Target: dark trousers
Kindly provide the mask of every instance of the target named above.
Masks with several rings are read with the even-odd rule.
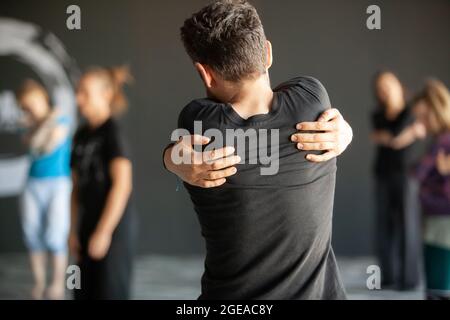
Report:
[[[135,224],[134,215],[130,212],[126,212],[113,234],[111,244],[107,254],[103,259],[97,261],[90,258],[88,252],[88,246],[89,240],[92,234],[93,227],[81,228],[79,235],[81,246],[80,260],[78,262],[81,274],[81,289],[74,290],[74,296],[75,300],[125,300],[130,299],[130,292],[133,263],[136,225]]]
[[[122,244],[113,243],[106,257],[99,261],[92,260],[87,253],[82,254],[78,263],[81,274],[81,289],[74,290],[74,296],[75,300],[126,300],[130,299],[130,288],[132,268],[132,257],[130,253],[125,251],[120,247]]]
[[[377,253],[382,275],[382,283],[386,286],[392,286],[401,290],[414,288],[419,284],[420,280],[421,243],[419,222],[418,189],[417,184],[405,174],[401,172],[396,172],[391,174],[377,177],[376,179],[377,237],[376,241]]]

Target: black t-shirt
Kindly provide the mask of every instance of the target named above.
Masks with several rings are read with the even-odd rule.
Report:
[[[408,160],[411,153],[411,146],[398,150],[397,150],[383,146],[377,146],[377,151],[374,171],[377,176],[383,176],[390,175],[394,173],[406,173],[407,168],[409,163]],[[385,115],[384,108],[379,107],[372,115],[372,122],[374,130],[386,130],[394,136],[398,135],[415,121],[412,113],[410,107],[406,107],[397,117],[396,119],[392,120],[387,119]]]
[[[111,118],[97,128],[93,129],[87,126],[81,127],[76,133],[74,137],[71,161],[72,169],[76,172],[77,176],[79,211],[79,229],[82,243],[87,244],[89,237],[96,227],[101,215],[112,184],[110,173],[110,164],[113,159],[120,157],[129,158],[128,151],[117,123]],[[123,225],[128,223],[129,217],[129,205],[127,205],[126,210],[120,222],[115,231],[116,236],[122,229],[126,229]]]
[[[229,104],[219,103],[209,99],[195,100],[185,107],[179,116],[179,127],[194,133],[194,121],[202,121],[203,130],[216,128],[225,134],[226,129],[256,129],[259,138],[269,142],[264,150],[260,146],[258,151],[271,153],[271,139],[260,133],[260,129],[279,129],[279,172],[275,175],[261,175],[260,168],[270,166],[252,162],[255,153],[245,152],[245,164],[239,164],[237,174],[228,178],[226,184],[217,188],[205,189],[185,184],[196,210],[206,244],[205,270],[202,279],[202,293],[199,299],[339,299],[345,296],[331,244],[332,219],[336,166],[336,159],[321,163],[308,162],[305,158],[306,153],[298,150],[289,137],[296,131],[295,126],[298,122],[316,120],[321,113],[331,106],[325,89],[318,80],[310,77],[299,77],[281,85],[274,90],[274,98],[270,112],[266,114],[253,116],[246,120],[242,119]]]

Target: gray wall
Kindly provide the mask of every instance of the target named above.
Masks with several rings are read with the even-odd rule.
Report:
[[[278,1],[253,1],[260,13],[268,36],[273,43],[275,60],[271,72],[273,85],[299,74],[312,75],[320,79],[328,89],[333,105],[341,110],[354,129],[354,141],[348,152],[340,158],[335,208],[334,231],[334,247],[338,254],[353,255],[372,253],[374,231],[373,202],[370,171],[374,148],[369,142],[369,113],[373,106],[370,76],[380,67],[393,68],[410,89],[416,90],[427,76],[434,75],[450,85],[450,70],[448,33],[450,29],[450,4],[449,0],[415,1],[316,1]],[[177,253],[201,252],[203,247],[195,215],[185,190],[176,192],[176,179],[164,171],[161,164],[161,151],[167,142],[181,108],[192,99],[203,95],[202,86],[179,40],[179,29],[184,19],[208,1],[195,0],[137,1],[37,1],[1,0],[0,14],[35,23],[55,33],[64,43],[81,68],[93,65],[131,64],[137,83],[128,90],[132,108],[122,121],[133,150],[135,177],[135,201],[140,217],[140,252]],[[17,210],[17,198],[2,198],[0,202],[0,251],[18,250],[22,248]],[[68,31],[65,27],[65,7],[74,3],[80,5],[82,12],[82,31]],[[382,11],[382,31],[370,31],[366,29],[366,7],[371,4],[379,4]],[[0,60],[0,84],[7,87],[9,78],[15,78],[10,67]],[[3,137],[0,143],[6,143]]]

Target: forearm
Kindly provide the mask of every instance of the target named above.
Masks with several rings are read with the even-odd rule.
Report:
[[[405,148],[410,145],[416,141],[416,137],[414,129],[410,127],[401,132],[398,136],[394,137],[390,143],[391,147],[394,149],[401,149]]]
[[[116,228],[120,221],[125,211],[132,189],[131,181],[127,183],[113,183],[112,187],[107,197],[106,203],[99,221],[97,225],[97,230],[102,232],[106,232],[112,234]]]
[[[378,131],[374,131],[371,135],[371,139],[375,144],[387,147],[390,147],[391,141],[392,143],[392,138],[390,135],[383,131],[377,130]]]

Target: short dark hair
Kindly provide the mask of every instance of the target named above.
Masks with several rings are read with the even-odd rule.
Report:
[[[236,82],[240,80],[265,73],[267,61],[266,48],[266,38],[260,18],[254,6],[244,0],[219,0],[208,5],[185,21],[181,29],[181,37],[187,52],[193,61],[207,65],[226,80]]]

